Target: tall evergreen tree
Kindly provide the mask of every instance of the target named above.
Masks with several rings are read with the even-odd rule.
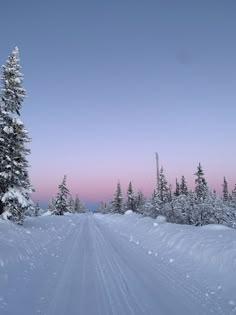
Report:
[[[68,212],[73,213],[75,212],[75,202],[72,196],[73,195],[69,195],[67,200],[67,204]]]
[[[195,180],[195,191],[198,199],[200,200],[204,200],[206,198],[208,191],[207,183],[205,179],[203,170],[201,165],[200,162],[197,168],[197,172],[194,175],[198,177]]]
[[[174,194],[176,197],[180,195],[180,183],[179,185],[178,181],[176,177],[176,188]]]
[[[232,192],[231,197],[232,201],[232,205],[235,209],[236,207],[236,183],[235,186]]]
[[[132,185],[131,181],[128,186],[127,193],[127,201],[126,206],[128,211],[129,210],[136,211],[135,196]]]
[[[143,213],[143,209],[145,204],[145,198],[143,193],[140,189],[135,196],[135,199],[136,211],[142,214]]]
[[[228,184],[225,177],[224,176],[223,182],[223,186],[222,184],[223,188],[223,201],[225,202],[229,201],[228,185]]]
[[[56,197],[52,197],[52,198],[49,203],[48,206],[48,211],[49,211],[53,214],[55,211],[55,203]]]
[[[86,212],[85,206],[83,204],[80,200],[78,196],[79,195],[76,195],[74,207],[75,213],[82,213]]]
[[[170,190],[165,177],[163,167],[161,167],[159,177],[159,186],[158,197],[160,201],[165,203],[166,202],[170,201]]]
[[[101,201],[100,205],[96,211],[100,213],[105,214],[109,212],[110,210],[107,203],[102,201]]]
[[[121,188],[120,181],[119,183],[118,181],[116,190],[112,204],[113,205],[112,209],[114,213],[123,213],[123,200]]]
[[[171,202],[172,200],[172,186],[170,183],[168,191],[169,198],[168,196],[168,202]]]
[[[33,190],[29,180],[27,155],[31,152],[27,146],[27,145],[30,140],[28,132],[25,128],[23,123],[20,118],[20,112],[26,92],[22,86],[23,76],[20,71],[21,68],[19,64],[19,53],[18,48],[15,48],[3,67],[2,84],[0,115],[0,196],[0,213],[5,212],[5,217],[7,217],[13,221],[21,224],[23,223],[24,215],[27,210],[32,204],[30,196]]]
[[[68,202],[69,191],[66,185],[66,177],[65,175],[62,182],[59,186],[59,191],[56,197],[55,201],[54,210],[52,213],[52,214],[59,215],[64,215],[64,213],[69,211]]]
[[[151,217],[155,218],[159,215],[161,214],[161,206],[162,202],[159,197],[159,193],[158,194],[157,190],[154,190],[151,198],[151,202],[150,203],[151,207],[147,206],[149,205],[149,202],[146,206],[146,210],[145,208],[146,213],[145,214]],[[159,191],[160,193],[160,184],[159,186]]]
[[[39,216],[41,208],[40,210],[40,208],[39,201],[37,200],[34,207],[34,214],[33,212],[34,216]]]
[[[180,194],[183,194],[187,196],[188,194],[188,189],[186,181],[184,176],[182,175],[181,179],[180,190]]]

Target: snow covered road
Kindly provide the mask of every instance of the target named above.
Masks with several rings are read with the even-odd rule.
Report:
[[[9,244],[10,249],[6,246],[0,255],[0,314],[17,315],[21,314],[26,315],[43,314],[48,315],[113,315],[134,315],[145,314],[149,315],[190,314],[231,314],[229,310],[223,309],[214,296],[206,296],[205,292],[195,283],[186,279],[172,266],[168,265],[158,256],[150,255],[134,242],[130,242],[104,222],[101,217],[91,214],[69,216],[35,218],[26,221],[24,229],[17,227],[15,233],[20,233],[18,239],[13,237]],[[16,247],[20,239],[22,248]]]

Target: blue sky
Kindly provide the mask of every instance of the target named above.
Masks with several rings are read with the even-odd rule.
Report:
[[[236,182],[235,154],[236,114],[236,36],[235,1],[193,1],[189,0],[123,1],[14,1],[2,3],[0,24],[1,30],[0,60],[2,65],[16,44],[20,50],[22,70],[25,76],[24,85],[29,95],[23,106],[23,119],[32,137],[30,163],[30,175],[36,190],[34,197],[46,202],[55,193],[64,174],[68,174],[68,184],[73,194],[77,193],[83,201],[94,202],[111,198],[119,179],[125,192],[130,179],[136,189],[141,189],[149,195],[155,187],[155,159],[154,152],[158,150],[168,181],[174,186],[175,178],[185,174],[189,186],[193,187],[195,171],[198,163],[202,163],[210,188],[220,190],[225,175],[231,190]]]

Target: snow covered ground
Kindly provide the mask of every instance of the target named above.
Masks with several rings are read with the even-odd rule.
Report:
[[[82,214],[63,216],[49,216],[26,219],[23,227],[0,221],[0,314],[19,315],[17,314],[31,315],[35,314],[56,315],[66,314],[133,315],[145,314],[149,315],[192,314],[236,314],[236,231],[222,226],[193,227],[166,223],[163,219],[144,218],[131,212],[123,216],[119,215]]]

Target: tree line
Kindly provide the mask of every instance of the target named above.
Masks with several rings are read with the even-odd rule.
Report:
[[[179,182],[176,178],[175,192],[172,192],[171,187],[168,183],[162,166],[157,179],[157,186],[150,198],[145,198],[144,194],[140,191],[135,193],[131,181],[127,189],[126,196],[123,197],[120,182],[118,182],[113,199],[109,202],[101,202],[100,206],[96,211],[103,213],[116,213],[123,214],[128,210],[147,216],[154,218],[161,215],[166,217],[167,221],[173,223],[194,225],[221,224],[236,228],[236,184],[232,192],[228,192],[228,184],[224,176],[222,187],[222,196],[217,196],[215,191],[211,192],[208,186],[201,164],[199,162],[195,176],[195,186],[194,190],[189,190],[184,175]]]

